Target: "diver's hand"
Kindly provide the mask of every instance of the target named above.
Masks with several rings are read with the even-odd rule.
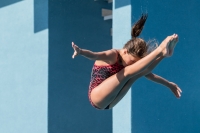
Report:
[[[179,85],[174,84],[176,83],[170,82],[170,84],[169,88],[174,94],[177,98],[180,98],[181,96],[182,90],[177,86]]]
[[[78,55],[80,54],[81,50],[78,46],[73,43],[75,42],[72,42],[72,47],[74,50],[74,52],[72,56],[73,59]]]

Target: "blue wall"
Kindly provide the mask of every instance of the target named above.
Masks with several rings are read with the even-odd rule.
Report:
[[[147,40],[156,38],[160,42],[168,35],[175,33],[179,34],[180,39],[178,44],[175,49],[174,55],[170,58],[164,59],[153,72],[164,77],[169,80],[178,84],[183,91],[181,99],[176,99],[172,93],[166,88],[160,85],[152,83],[143,78],[139,80],[133,85],[132,94],[132,133],[189,133],[196,133],[200,132],[200,125],[199,127],[200,119],[200,101],[199,97],[200,93],[199,84],[199,79],[198,74],[200,74],[199,51],[200,47],[198,39],[200,35],[200,27],[199,23],[200,21],[199,10],[200,2],[195,0],[187,1],[181,1],[165,0],[161,2],[150,0],[149,1],[143,0],[132,0],[132,22],[134,23],[139,17],[141,13],[141,6],[143,11],[148,11],[149,16],[141,37]]]
[[[49,2],[49,94],[48,123],[48,127],[49,133],[67,133],[65,132],[74,133],[112,133],[112,110],[102,111],[94,109],[90,104],[88,97],[88,86],[89,86],[91,70],[94,62],[89,60],[82,57],[78,57],[73,60],[72,58],[73,50],[71,46],[71,42],[74,41],[79,47],[89,49],[93,51],[100,51],[112,48],[112,37],[110,33],[110,29],[112,28],[111,21],[104,21],[101,15],[101,8],[111,9],[112,4],[108,4],[107,2],[103,1],[98,1],[96,2],[92,0],[86,1],[75,0],[71,1],[61,0],[53,0]]]
[[[4,1],[0,1],[0,69],[0,133],[47,133],[47,121],[48,85],[48,29],[41,31],[37,33],[34,33],[34,10],[35,5],[33,0],[19,1],[21,0],[8,0]],[[43,10],[37,11],[38,12],[44,12],[44,8]]]

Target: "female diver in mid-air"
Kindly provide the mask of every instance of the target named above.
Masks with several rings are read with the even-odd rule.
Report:
[[[136,22],[132,28],[131,34],[133,38],[127,42],[122,49],[116,50],[118,49],[113,49],[105,51],[99,52],[94,52],[84,49],[80,48],[72,42],[72,46],[74,50],[74,54],[73,54],[72,58],[76,57],[77,55],[81,55],[91,60],[96,60],[92,70],[91,78],[88,95],[92,106],[98,109],[110,109],[114,107],[125,95],[134,82],[140,77],[144,76],[148,79],[161,84],[167,87],[174,93],[177,98],[180,98],[182,90],[174,83],[168,81],[160,76],[150,73],[163,58],[172,56],[175,47],[178,41],[178,35],[176,34],[166,37],[160,45],[154,50],[150,53],[148,53],[148,46],[146,42],[142,39],[138,37],[142,30],[147,18],[147,14],[143,14],[141,18]]]

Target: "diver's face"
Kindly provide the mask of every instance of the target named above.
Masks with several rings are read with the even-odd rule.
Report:
[[[124,49],[122,56],[122,62],[123,66],[128,66],[132,64],[133,64],[141,59],[141,58],[134,56],[128,53],[126,49]]]

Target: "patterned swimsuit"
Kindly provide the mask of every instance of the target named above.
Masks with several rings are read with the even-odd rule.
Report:
[[[117,62],[115,64],[103,66],[98,66],[94,64],[93,69],[92,67],[91,80],[90,82],[88,94],[89,98],[90,101],[92,106],[98,109],[100,109],[96,106],[95,106],[90,97],[91,91],[100,84],[106,79],[111,76],[115,74],[124,68],[124,66],[119,64],[117,60]],[[109,109],[109,106],[105,108],[105,109]]]

